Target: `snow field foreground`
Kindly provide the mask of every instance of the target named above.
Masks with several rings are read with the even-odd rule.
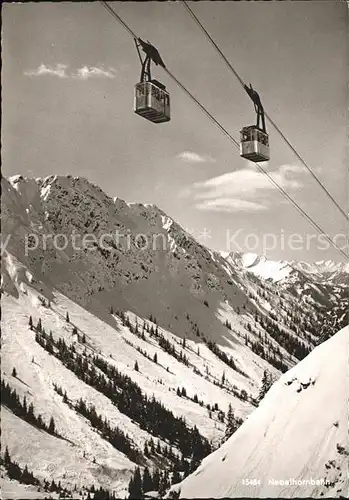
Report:
[[[348,439],[348,350],[349,330],[347,326],[329,340],[314,349],[307,357],[281,377],[271,388],[259,406],[231,438],[219,449],[204,459],[199,468],[173,489],[180,492],[180,498],[228,498],[241,497],[254,498],[263,497],[280,498],[323,497],[348,496],[348,456],[349,452]]]

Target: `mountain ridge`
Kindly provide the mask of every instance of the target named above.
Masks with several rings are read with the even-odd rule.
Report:
[[[276,282],[286,279],[292,271],[299,271],[320,276],[327,273],[327,279],[336,273],[349,273],[349,264],[340,262],[336,262],[332,260],[321,260],[312,262],[289,260],[272,260],[263,255],[247,252],[241,252],[235,251],[227,254],[223,252],[224,258],[264,279],[270,279]]]

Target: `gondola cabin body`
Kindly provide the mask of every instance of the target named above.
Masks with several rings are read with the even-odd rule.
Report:
[[[248,126],[243,128],[240,132],[240,156],[251,161],[258,162],[262,162],[270,160],[269,143],[269,137],[267,133],[255,126]]]
[[[147,81],[141,82],[135,85],[134,108],[135,113],[149,120],[154,123],[160,123],[170,121],[170,97],[165,86],[156,80]]]

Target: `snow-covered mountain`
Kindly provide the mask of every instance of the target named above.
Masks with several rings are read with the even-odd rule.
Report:
[[[319,261],[312,263],[301,261],[276,261],[268,259],[263,255],[259,255],[254,253],[240,252],[235,251],[223,256],[232,264],[236,267],[243,269],[263,279],[275,282],[281,282],[284,284],[292,280],[292,275],[297,274],[304,274],[308,279],[312,279],[317,282],[336,283],[343,283],[348,284],[349,280],[349,263],[336,263],[331,260],[323,261]]]
[[[327,328],[331,328],[332,334],[345,324],[345,316],[349,308],[349,263],[336,263],[330,260],[311,263],[300,261],[274,261],[258,254],[237,252],[232,252],[224,257],[237,272],[244,273],[246,277],[254,277],[264,282],[273,284],[281,292],[286,292],[304,303],[313,304],[320,314],[322,309],[325,313],[320,322]]]
[[[199,468],[172,490],[180,492],[180,498],[261,498],[348,497],[348,459],[349,453],[348,432],[348,393],[347,395],[349,328],[346,327],[310,353],[307,357],[281,377],[271,388],[259,406],[247,420],[226,443],[204,460]]]
[[[2,180],[2,379],[16,394],[2,410],[2,449],[8,448],[11,457],[23,468],[27,467],[41,483],[54,480],[69,490],[76,486],[83,496],[85,487],[100,486],[124,497],[130,477],[136,466],[179,471],[184,474],[220,443],[225,431],[227,411],[231,403],[237,418],[244,420],[254,411],[263,373],[268,369],[275,379],[298,362],[319,343],[319,324],[334,311],[324,304],[320,310],[315,300],[299,297],[290,289],[246,271],[240,264],[204,247],[155,205],[129,204],[119,198],[111,198],[96,186],[81,178],[51,176],[44,179],[30,179],[17,176]],[[34,406],[34,415],[47,423],[54,418],[56,433],[49,432],[16,407],[16,396]],[[6,479],[4,484],[8,492],[14,491],[14,482]],[[332,285],[334,303],[341,285]],[[173,434],[165,429],[178,429]]]
[[[264,256],[253,253],[236,252],[229,253],[226,257],[227,261],[237,267],[245,270],[263,279],[267,280],[269,279],[275,282],[283,280],[289,276],[293,269],[289,263],[284,261],[275,261],[269,260]]]

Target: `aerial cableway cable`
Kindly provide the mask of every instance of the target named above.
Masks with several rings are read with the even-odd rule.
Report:
[[[298,152],[285,135],[269,115],[264,110],[264,114],[270,123],[279,134],[295,155],[302,164],[308,171],[321,188],[326,194],[349,223],[349,218],[347,213],[342,208],[332,195]],[[246,92],[248,88],[235,69],[206,29],[185,0],[181,0],[190,15],[203,32],[213,46],[219,54],[229,69],[237,79]]]
[[[101,3],[114,18],[130,33],[133,38],[138,40],[138,38],[137,36],[132,30],[120,17],[108,4],[106,1],[101,0]]]
[[[332,238],[325,233],[322,229],[278,183],[273,178],[262,166],[255,162],[250,162],[256,165],[260,172],[267,177],[269,181],[273,184],[300,213],[327,241],[349,261],[349,257],[335,242]],[[225,128],[199,101],[171,72],[168,68],[164,66],[163,69],[170,77],[206,115],[226,136],[234,144],[237,149],[239,149],[239,143]],[[109,5],[105,1],[100,0],[103,5],[113,16],[128,32],[134,40],[138,40],[138,37],[132,30]]]

